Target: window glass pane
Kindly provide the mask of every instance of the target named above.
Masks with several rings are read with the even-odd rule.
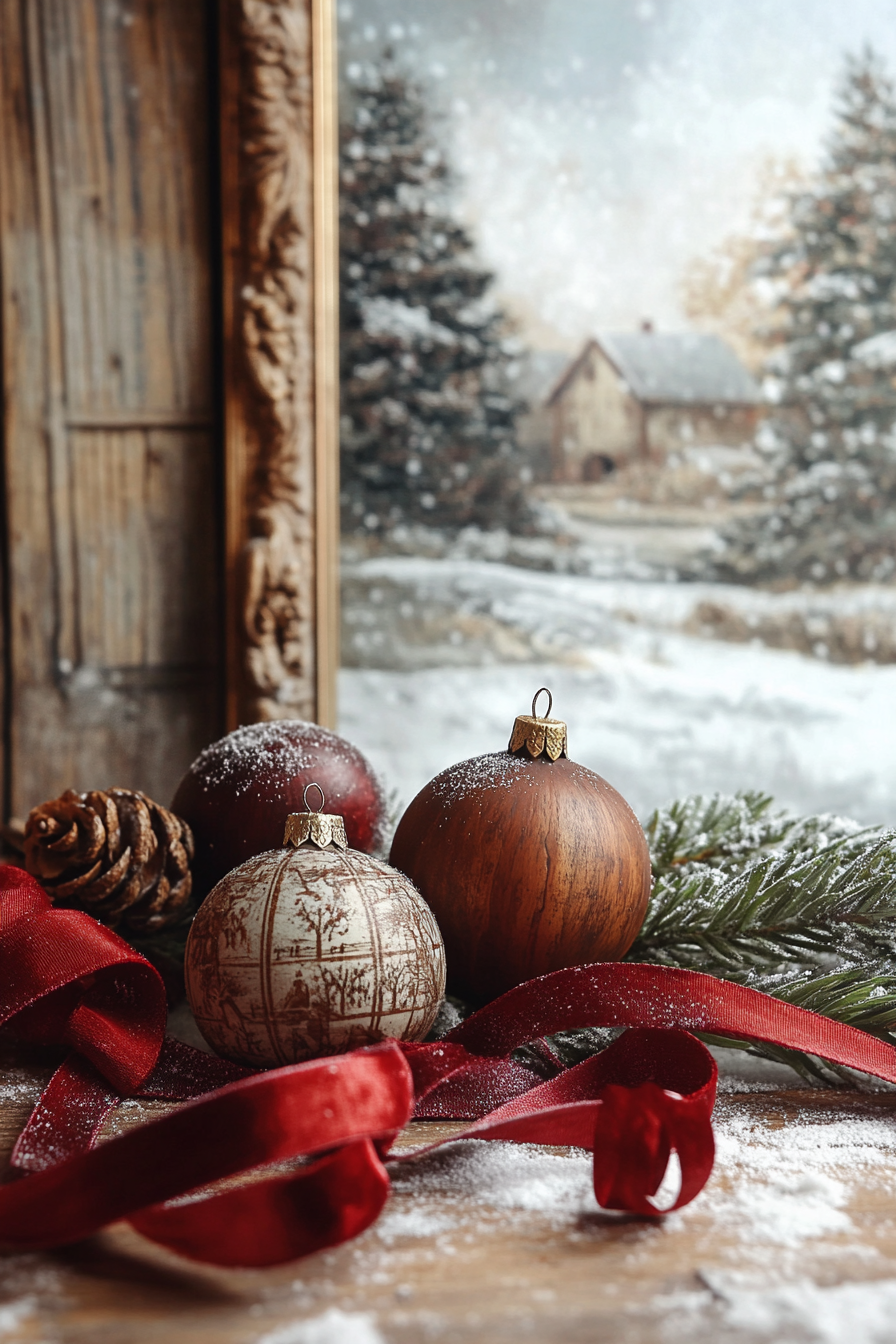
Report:
[[[896,32],[885,0],[739,4],[736,0],[450,0],[345,0],[340,5],[341,114],[343,659],[340,727],[370,755],[405,804],[436,771],[463,757],[504,748],[513,719],[544,684],[570,728],[571,754],[614,782],[641,817],[676,795],[759,788],[799,812],[833,811],[878,824],[896,816],[896,621]]]

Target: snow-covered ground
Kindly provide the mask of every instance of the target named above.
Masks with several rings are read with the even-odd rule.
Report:
[[[748,618],[820,601],[816,595],[767,593],[709,585],[642,583],[539,573],[483,562],[382,559],[354,566],[348,581],[360,584],[370,600],[357,605],[356,628],[366,639],[365,666],[343,669],[340,680],[341,730],[367,753],[405,804],[433,774],[459,759],[505,747],[515,713],[528,712],[534,691],[546,684],[554,693],[554,714],[568,721],[572,755],[611,780],[643,818],[663,801],[690,792],[760,788],[793,809],[838,811],[872,824],[896,822],[896,666],[843,665],[753,643],[728,643],[681,633],[700,602],[725,600]],[[879,589],[828,594],[827,609],[853,613],[869,605],[885,619],[896,618],[896,591]],[[454,612],[455,625],[441,623],[442,645],[405,647],[402,620],[412,630],[421,612]],[[506,661],[492,628],[517,639]],[[432,666],[444,656],[453,666]]]
[[[618,642],[627,626],[626,644],[633,638],[632,630],[679,630],[692,624],[705,604],[728,608],[756,628],[771,620],[795,616],[820,622],[832,619],[882,617],[896,624],[896,587],[866,584],[823,590],[770,591],[734,585],[587,577],[575,574],[521,570],[518,566],[463,559],[432,560],[421,557],[386,557],[357,563],[344,571],[347,579],[364,582],[371,597],[369,630],[382,628],[376,609],[382,602],[385,584],[408,590],[408,595],[425,609],[446,605],[460,614],[484,615],[559,649]]]

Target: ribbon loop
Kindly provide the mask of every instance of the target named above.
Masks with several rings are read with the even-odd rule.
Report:
[[[156,969],[118,936],[81,911],[55,909],[35,879],[16,867],[4,866],[0,868],[0,968],[3,988],[0,994],[0,1024],[5,1024],[20,1038],[36,1044],[68,1044],[91,1061],[118,1091],[127,1094],[136,1091],[155,1065],[164,1035],[167,1011],[164,985]]]
[[[143,1227],[158,1227],[165,1238],[193,1246],[197,1228],[218,1217],[216,1198],[193,1216],[190,1204],[156,1211],[155,1206],[229,1177],[284,1159],[322,1155],[324,1151],[400,1130],[412,1116],[413,1096],[410,1072],[397,1045],[389,1042],[333,1059],[317,1060],[245,1078],[183,1105],[175,1111],[117,1137],[90,1151],[80,1152],[0,1190],[0,1245],[21,1250],[43,1249],[88,1236],[118,1218],[133,1218],[149,1208]],[[310,1234],[297,1225],[276,1190],[246,1195],[246,1208],[254,1201],[259,1219],[209,1242],[209,1258],[240,1236],[243,1256],[258,1255],[259,1237],[278,1259],[291,1258],[290,1246]],[[337,1174],[316,1185],[318,1205],[326,1189],[346,1199],[345,1226],[359,1226],[382,1205],[381,1183],[367,1171],[366,1194],[358,1205],[337,1165]],[[346,1159],[351,1169],[371,1168],[371,1158]],[[265,1223],[263,1210],[277,1209],[276,1226]],[[336,1226],[342,1216],[336,1211],[328,1226]],[[302,1223],[301,1204],[293,1206]]]
[[[128,1219],[135,1229],[154,1241],[187,1257],[221,1265],[247,1268],[272,1266],[338,1245],[359,1235],[379,1216],[390,1190],[389,1177],[370,1139],[349,1142],[292,1177],[271,1179],[183,1205],[164,1205],[150,1208]]]
[[[666,1094],[652,1082],[632,1088],[612,1083],[603,1091],[596,1118],[594,1136],[594,1191],[598,1203],[602,1208],[654,1215],[659,1211],[649,1198],[655,1195],[666,1172],[672,1146],[664,1105]]]
[[[35,880],[15,868],[0,869],[0,1021],[25,1040],[68,1046],[73,1052],[52,1078],[15,1146],[13,1163],[33,1174],[0,1190],[0,1244],[24,1251],[75,1241],[124,1216],[144,1235],[187,1256],[224,1265],[262,1266],[288,1260],[356,1236],[377,1217],[390,1187],[384,1161],[412,1160],[420,1154],[389,1154],[390,1144],[416,1108],[417,1117],[467,1118],[475,1122],[456,1137],[577,1145],[594,1152],[594,1191],[600,1205],[656,1218],[655,1197],[674,1151],[683,1175],[675,1209],[694,1199],[711,1175],[714,1149],[711,1122],[716,1086],[716,1063],[692,1031],[771,1042],[896,1082],[896,1050],[866,1033],[734,984],[695,972],[633,963],[574,966],[519,986],[466,1020],[439,1043],[399,1045],[392,1042],[257,1075],[164,1038],[165,1000],[161,977],[123,941],[81,911],[54,910]],[[136,1093],[185,1101],[172,1113],[95,1147],[104,1117],[122,1096]],[[603,1052],[567,1070],[540,1039],[561,1029],[618,1025],[629,1029]],[[288,1158],[306,1162],[297,1172],[264,1176],[231,1190],[205,1190],[211,1184]],[[511,1052],[539,1040],[531,1065]]]
[[[661,1184],[673,1149],[681,1164],[681,1186],[673,1208],[682,1207],[698,1194],[711,1175],[714,1153],[711,1115],[716,1095],[717,1067],[707,1048],[688,1032],[677,1029],[631,1028],[602,1052],[549,1080],[511,1097],[495,1111],[483,1101],[479,1122],[455,1137],[575,1145],[594,1151],[594,1191],[599,1205],[653,1217],[662,1212],[652,1200]],[[499,1076],[506,1085],[509,1075],[495,1072],[512,1061],[458,1056],[455,1047],[440,1054],[448,1081],[432,1087],[422,1103],[432,1115],[434,1098],[448,1104],[453,1099],[466,1108],[480,1095],[480,1079],[492,1083]]]

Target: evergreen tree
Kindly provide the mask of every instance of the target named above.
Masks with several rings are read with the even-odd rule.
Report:
[[[514,421],[524,406],[510,391],[516,343],[490,294],[493,276],[475,264],[471,237],[452,215],[449,199],[451,176],[443,154],[430,132],[422,91],[398,70],[389,51],[354,84],[349,97],[349,119],[341,128],[341,264],[342,490],[343,528],[349,532],[386,533],[405,523],[450,529],[472,523],[486,527],[519,524],[525,516],[521,484],[526,472],[514,442]]]
[[[775,286],[779,295],[778,322],[771,335],[777,344],[765,369],[777,410],[760,431],[759,445],[771,455],[777,471],[772,508],[762,516],[731,528],[720,564],[723,577],[765,580],[783,576],[830,582],[842,577],[884,579],[896,569],[896,127],[896,96],[878,57],[868,49],[860,58],[849,58],[837,102],[837,119],[823,167],[812,185],[792,195],[787,237],[770,247],[755,269],[759,278]]]

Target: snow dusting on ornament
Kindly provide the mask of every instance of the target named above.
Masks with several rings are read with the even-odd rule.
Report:
[[[385,795],[377,774],[364,755],[348,741],[319,725],[298,720],[282,720],[243,726],[203,750],[182,779],[171,808],[191,826],[195,838],[194,889],[201,900],[225,874],[249,858],[280,846],[287,815],[303,811],[303,791],[314,781],[322,786],[333,810],[343,816],[349,842],[356,850],[371,852],[380,846],[386,814]]]
[[[628,803],[602,777],[567,758],[565,723],[535,714],[537,693],[530,714],[516,717],[508,750],[463,761],[439,773],[413,800],[401,818],[391,848],[390,862],[410,877],[434,911],[446,943],[453,992],[473,1003],[485,1002],[531,978],[571,965],[622,958],[631,945],[643,921],[651,882],[650,859],[644,834]]]
[[[506,752],[498,752],[463,761],[436,777],[432,784],[433,793],[446,802],[455,801],[481,790],[509,789],[525,781],[527,777],[527,763]]]
[[[346,764],[354,764],[358,751],[343,739],[317,724],[295,720],[277,720],[264,723],[245,725],[203,749],[190,767],[189,773],[197,778],[205,791],[230,782],[237,797],[243,795],[251,788],[253,779],[270,771],[274,758],[282,769],[297,774],[315,763],[316,754],[322,750]],[[301,736],[296,736],[296,726],[301,726]]]

